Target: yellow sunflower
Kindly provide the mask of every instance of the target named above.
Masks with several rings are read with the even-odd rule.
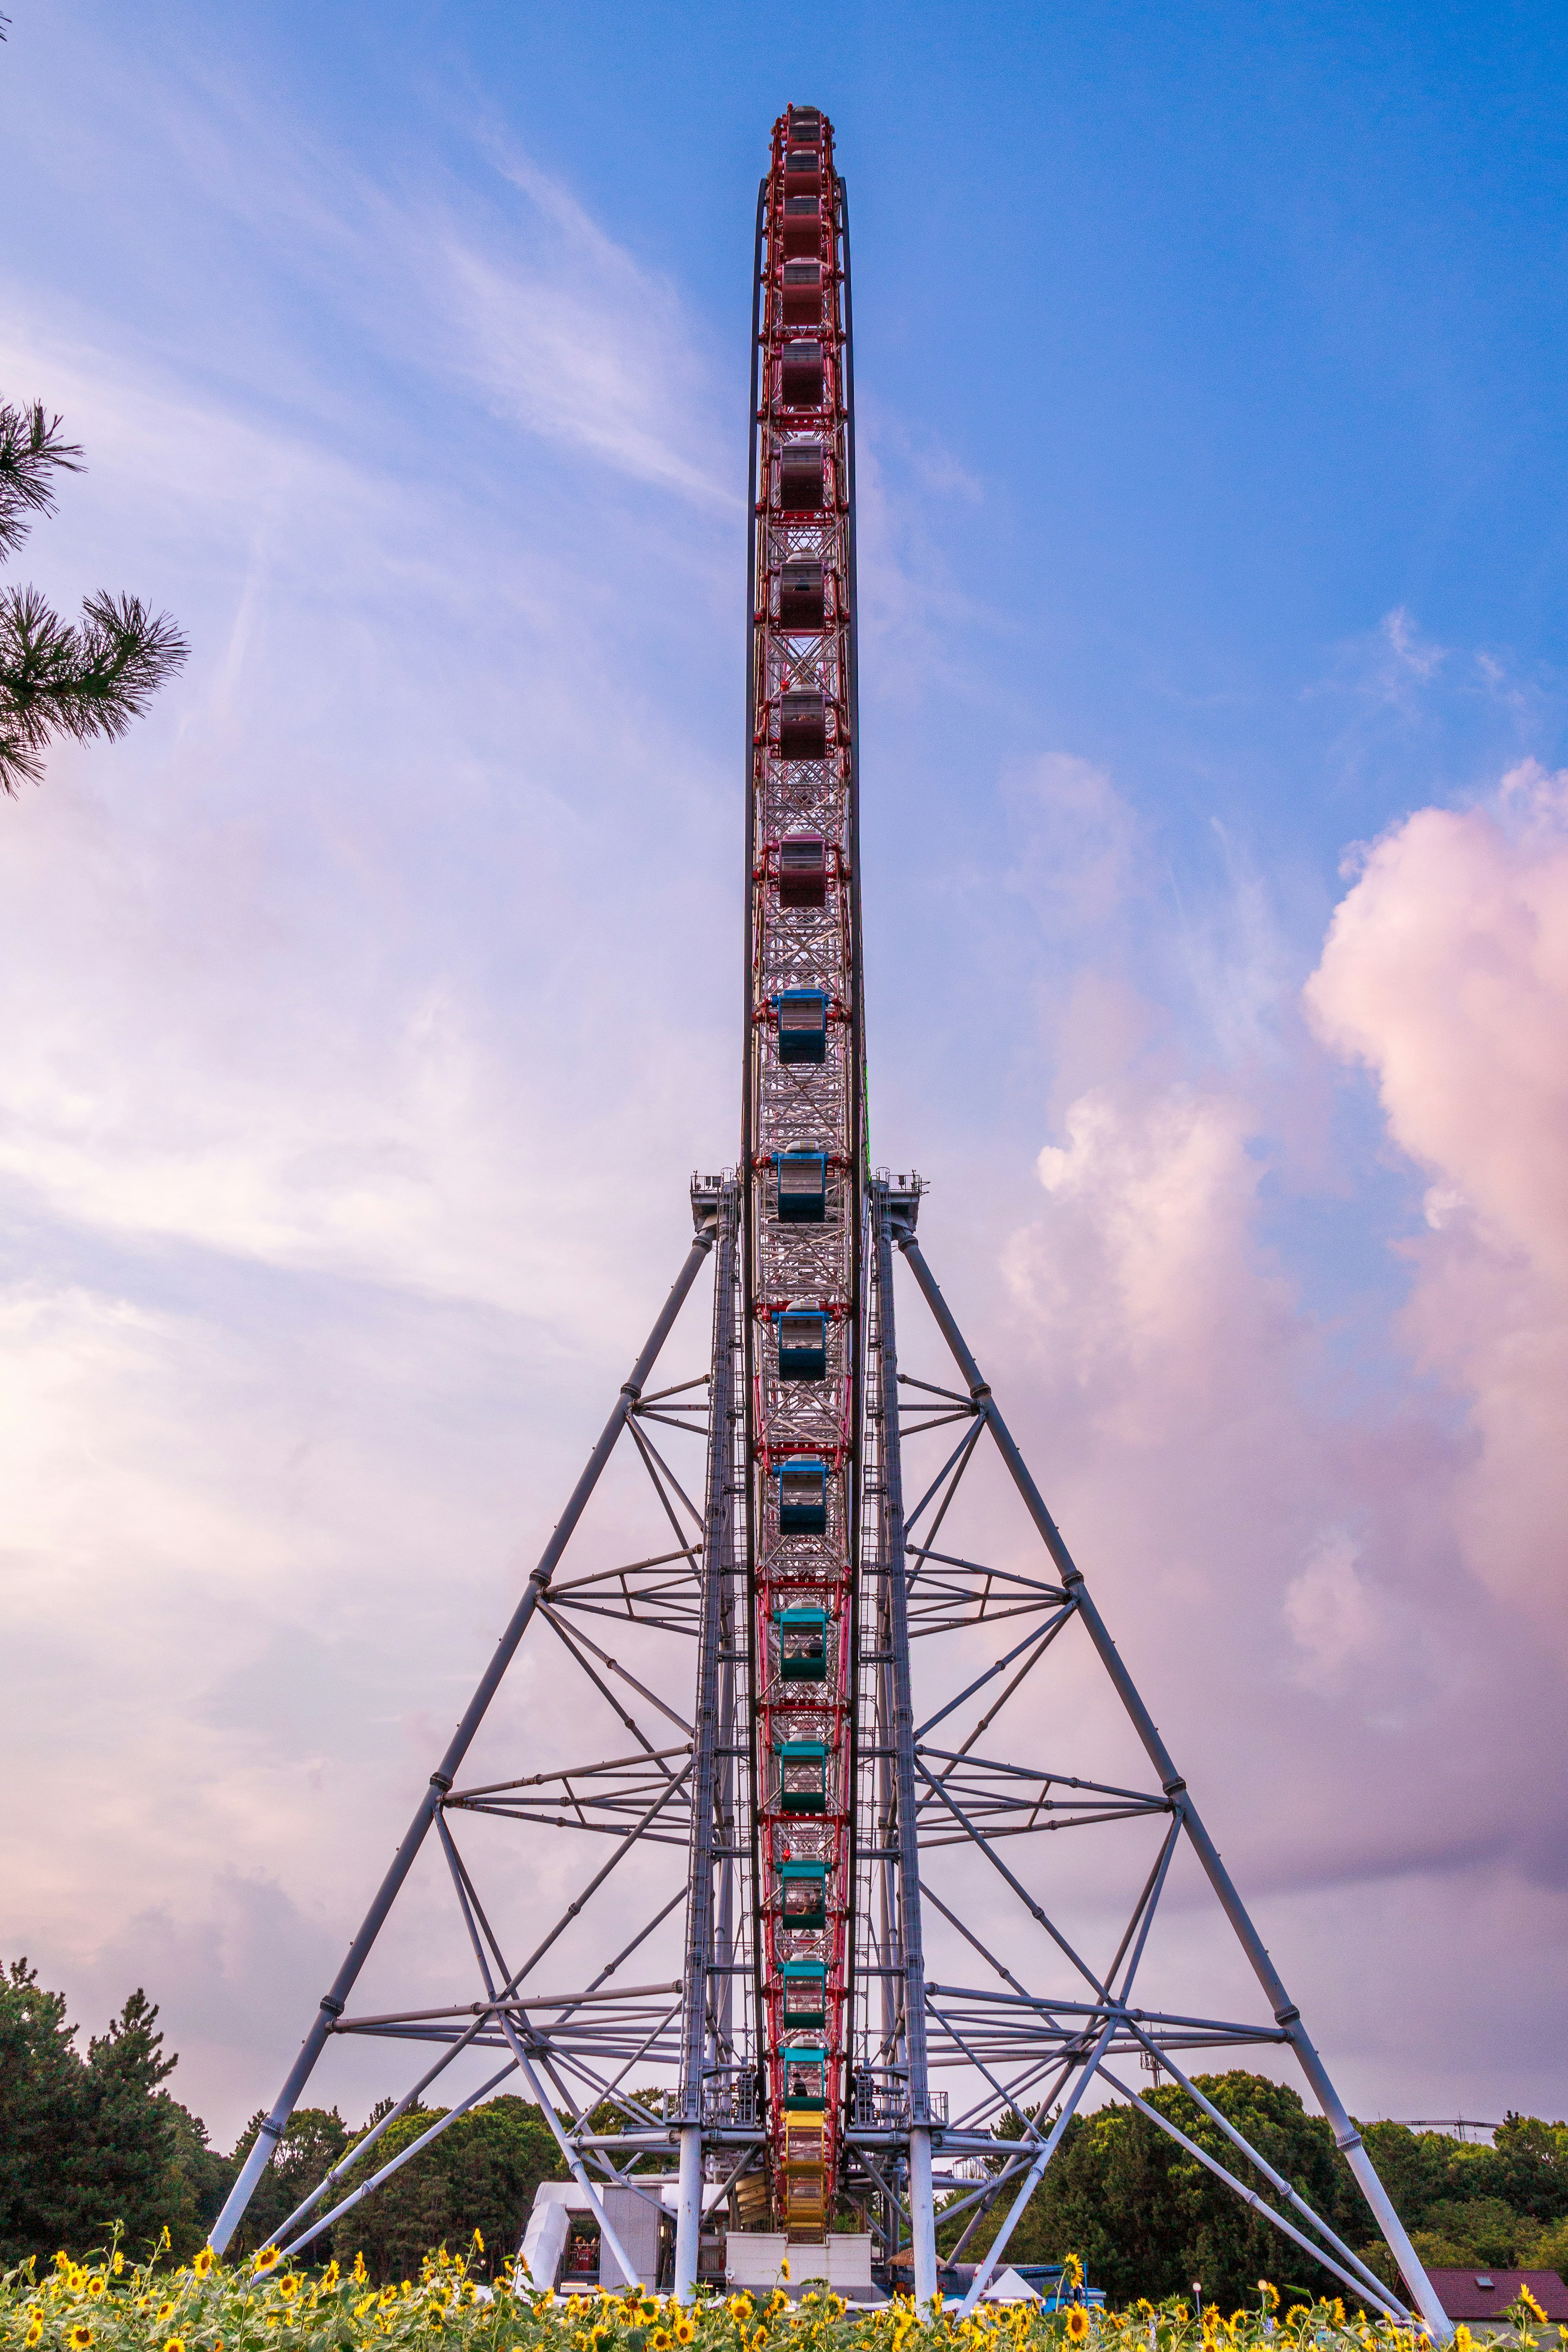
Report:
[[[688,2317],[683,2315],[676,2320],[674,2330],[675,2342],[683,2347],[691,2344],[696,2333],[694,2322]]]
[[[1070,2309],[1067,2319],[1067,2336],[1073,2344],[1082,2343],[1090,2332],[1089,2315],[1082,2304],[1073,2304]]]
[[[659,2327],[653,2331],[648,2341],[653,2352],[669,2352],[674,2340],[669,2330],[664,2327]]]
[[[94,2300],[101,2298],[107,2291],[107,2279],[101,2274],[95,2274],[86,2281],[86,2292],[89,2298]]]
[[[156,2317],[159,2324],[162,2324],[173,2315],[174,2306],[171,2300],[165,2300],[157,2310]]]
[[[24,2338],[25,2344],[29,2349],[37,2344],[43,2332],[41,2320],[34,2319]]]
[[[94,2331],[88,2326],[78,2323],[71,2327],[68,2332],[66,2340],[70,2352],[87,2352],[94,2339]]]
[[[195,2256],[192,2267],[196,2277],[204,2278],[212,2268],[214,2257],[211,2246],[204,2246]]]
[[[172,2336],[166,2340],[163,2348],[163,2352],[187,2352],[183,2340],[176,2336]]]

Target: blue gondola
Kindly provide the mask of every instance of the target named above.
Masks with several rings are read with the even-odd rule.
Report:
[[[776,1000],[775,1020],[779,1058],[783,1063],[825,1063],[829,997],[820,990],[792,989],[780,992]]]
[[[826,1465],[819,1458],[798,1456],[786,1460],[778,1470],[779,1529],[782,1534],[820,1534],[827,1532]]]
[[[826,1212],[827,1160],[824,1154],[803,1150],[791,1150],[776,1156],[778,1185],[778,1214],[781,1222],[824,1222]]]
[[[824,1682],[827,1673],[827,1632],[829,1621],[825,1611],[815,1607],[789,1607],[779,1611],[780,1674],[783,1680]]]
[[[821,1740],[785,1740],[779,1745],[780,1808],[787,1813],[822,1813],[826,1809],[827,1750]]]
[[[827,1376],[827,1317],[821,1312],[789,1309],[776,1317],[779,1352],[778,1364],[779,1379],[789,1381],[821,1381]]]
[[[821,1928],[826,1925],[826,1864],[820,1859],[787,1860],[780,1865],[782,1925],[789,1930]]]
[[[783,2022],[786,2030],[822,2026],[826,2021],[826,1968],[821,1961],[790,1961],[783,1963],[780,1971],[783,1982]]]

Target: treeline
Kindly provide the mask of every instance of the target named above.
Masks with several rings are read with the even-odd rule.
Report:
[[[178,2061],[164,2053],[156,2007],[138,1990],[106,2032],[80,2053],[63,1995],[45,1990],[25,1959],[0,1970],[0,2271],[34,2253],[46,2261],[60,2247],[79,2258],[105,2245],[118,2224],[127,2251],[140,2258],[168,2231],[172,2256],[183,2260],[203,2243],[254,2140],[262,2115],[256,2115],[228,2155],[211,2148],[205,2126],[164,2087]],[[560,2174],[558,2145],[537,2105],[503,2096],[464,2116],[318,2242],[312,2252],[349,2262],[361,2250],[377,2282],[416,2274],[423,2252],[442,2243],[467,2246],[477,2226],[494,2266],[514,2253],[538,2180]],[[235,2251],[267,2244],[305,2195],[391,2107],[385,2102],[354,2132],[336,2110],[298,2110],[254,2196]],[[398,2119],[377,2143],[366,2170],[409,2147],[444,2110],[417,2109]]]
[[[1340,2283],[1247,2207],[1214,2175],[1137,2109],[1121,2102],[1074,2118],[1007,2248],[1010,2262],[1051,2262],[1076,2252],[1111,2303],[1189,2293],[1194,2280],[1226,2311],[1254,2299],[1260,2277],[1331,2295],[1343,2292]],[[1491,2146],[1463,2144],[1446,2134],[1379,2122],[1364,2127],[1365,2143],[1423,2261],[1433,2266],[1568,2267],[1568,2125],[1510,2114]],[[1394,2285],[1396,2268],[1324,2118],[1307,2112],[1295,2091],[1260,2075],[1237,2070],[1195,2078],[1205,2095],[1380,2276]],[[1238,2174],[1250,2173],[1227,2138],[1175,2085],[1145,2094],[1187,2137]],[[988,2245],[1009,2207],[1005,2193],[964,2247],[966,2259]],[[950,2253],[970,2215],[942,2224],[940,2242]]]
[[[61,1995],[44,1989],[25,1961],[0,1970],[0,2269],[62,2247],[79,2258],[106,2244],[118,2224],[129,2253],[146,2253],[167,2229],[174,2258],[184,2259],[202,2244],[260,2126],[257,2114],[227,2155],[211,2148],[204,2126],[165,2087],[177,2059],[164,2053],[156,2009],[140,1990],[83,2054]],[[1227,2311],[1255,2298],[1258,2278],[1333,2294],[1339,2285],[1134,2108],[1120,2103],[1074,2119],[1007,2250],[1012,2262],[1051,2262],[1077,2252],[1113,2304],[1189,2292],[1193,2281]],[[1511,2114],[1490,2147],[1385,2123],[1366,2126],[1365,2141],[1423,2259],[1437,2266],[1519,2265],[1568,2271],[1568,2126]],[[478,2227],[493,2268],[514,2252],[538,2180],[560,2176],[559,2150],[539,2109],[516,2097],[499,2097],[463,2117],[313,2246],[346,2263],[361,2250],[377,2282],[413,2275],[427,2249],[467,2246]],[[1287,2086],[1240,2070],[1197,2079],[1207,2096],[1391,2284],[1394,2268],[1327,2126]],[[269,2243],[299,2202],[390,2109],[386,2102],[356,2131],[334,2110],[298,2110],[253,2200],[235,2251]],[[1146,2095],[1184,2133],[1230,2168],[1237,2160],[1228,2142],[1174,2086]],[[392,2125],[365,2160],[367,2170],[407,2148],[444,2110],[418,2109]],[[967,2257],[988,2246],[1009,2200],[1004,2195],[964,2247]],[[969,2216],[941,2222],[940,2242],[950,2254]]]

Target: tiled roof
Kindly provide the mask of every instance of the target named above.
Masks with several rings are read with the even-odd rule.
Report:
[[[1521,2285],[1527,2286],[1552,2322],[1568,2323],[1568,2288],[1554,2271],[1484,2268],[1474,2269],[1432,2268],[1427,2274],[1445,2313],[1451,2320],[1467,2322],[1500,2316],[1520,2294]]]

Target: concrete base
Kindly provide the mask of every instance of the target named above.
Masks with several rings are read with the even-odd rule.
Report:
[[[732,2288],[770,2292],[778,2285],[796,2300],[813,2286],[829,2286],[851,2299],[869,2298],[873,2292],[870,2234],[833,2233],[815,2242],[792,2242],[784,2232],[729,2231],[726,2238],[726,2273]]]

